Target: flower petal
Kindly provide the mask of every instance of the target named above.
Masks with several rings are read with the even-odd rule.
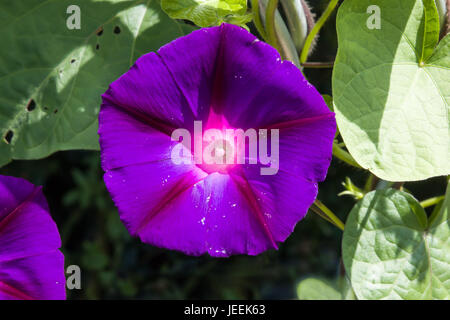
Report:
[[[105,183],[115,202],[119,209],[120,217],[132,235],[138,235],[144,226],[148,224],[153,217],[160,214],[161,210],[177,198],[184,190],[189,188],[208,175],[194,165],[174,165],[170,159],[127,166],[111,170],[105,173],[104,177]]]
[[[103,98],[99,132],[105,183],[119,209],[120,215],[131,234],[139,236],[143,242],[196,255],[207,253],[213,256],[228,256],[234,254],[259,254],[285,240],[293,230],[296,223],[303,218],[317,194],[317,182],[324,180],[331,158],[332,143],[336,128],[335,120],[319,93],[306,81],[300,71],[291,63],[281,61],[275,49],[258,40],[244,29],[226,24],[216,27],[199,30],[166,45],[158,51],[158,56],[143,57],[139,67],[115,82]],[[226,174],[193,165],[175,165],[169,156],[176,143],[170,140],[171,129],[184,128],[192,132],[193,120],[208,120],[203,128],[280,129],[280,151],[279,172],[274,176],[261,176],[261,165],[236,165]],[[158,68],[163,75],[161,87],[154,85],[147,75]],[[160,98],[169,96],[172,91],[176,98],[170,101]],[[126,97],[138,95],[142,89],[144,97]],[[164,114],[164,103],[170,115]],[[153,92],[156,98],[150,103]]]
[[[58,300],[64,300],[66,297],[65,292],[64,255],[58,250],[14,260],[0,262],[0,300],[5,299],[19,299]]]
[[[204,28],[172,42],[162,47],[158,52],[173,76],[178,86],[185,96],[198,119],[205,119],[210,108],[215,108],[217,114],[223,112],[231,126],[244,129],[264,127],[273,124],[298,119],[315,118],[322,115],[332,115],[321,96],[314,87],[307,82],[298,68],[288,61],[282,61],[277,51],[267,44],[259,40],[245,29],[225,23],[218,27]]]
[[[102,95],[103,103],[108,102],[137,118],[148,123],[162,131],[170,134],[171,130],[183,126],[186,119],[192,120],[192,113],[187,104],[186,100],[178,88],[171,75],[157,54],[153,53],[148,53],[138,59],[128,72],[112,83],[107,91]]]
[[[175,82],[185,97],[196,119],[206,119],[211,105],[213,80],[216,68],[217,56],[221,41],[221,27],[214,27],[210,28],[205,28],[195,31],[184,37],[179,38],[167,44],[159,49],[158,53],[166,66],[174,78]]]
[[[171,147],[176,143],[171,141],[170,136],[151,126],[140,118],[133,115],[114,105],[109,102],[103,103],[99,117],[99,126],[100,144],[102,151],[102,166],[104,171],[135,164],[167,160],[171,158]]]
[[[273,236],[275,243],[284,242],[289,235],[293,232],[295,226],[306,214],[308,209],[315,199],[317,195],[318,187],[317,183],[306,180],[289,172],[284,171],[280,171],[274,176],[262,176],[256,166],[250,166],[242,171],[245,173],[231,175],[240,189],[241,193],[248,195],[247,198],[253,198],[255,204],[251,209],[254,214],[259,213],[261,217]]]
[[[47,203],[40,187],[36,187],[24,179],[4,176],[0,176],[0,225],[0,291],[12,293],[15,289],[34,299],[65,299],[64,260],[58,249],[61,245],[61,241],[56,225],[50,216]],[[58,279],[59,285],[55,287],[55,281],[49,279]],[[7,288],[12,288],[9,292]]]
[[[279,165],[280,171],[288,172],[295,176],[298,176],[312,182],[320,182],[325,179],[332,157],[332,146],[336,128],[336,122],[333,113],[329,113],[326,117],[313,121],[290,125],[287,127],[278,127],[280,131],[279,148]]]

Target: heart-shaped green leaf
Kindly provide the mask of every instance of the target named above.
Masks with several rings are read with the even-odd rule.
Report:
[[[164,11],[171,17],[175,19],[186,19],[192,21],[197,25],[201,27],[206,27],[218,25],[223,22],[233,23],[239,25],[244,25],[252,20],[252,16],[246,13],[247,11],[247,0],[162,0],[161,4]]]
[[[349,151],[358,163],[383,179],[391,181],[413,181],[450,173],[450,130],[449,126],[450,100],[450,36],[445,37],[435,49],[439,32],[439,20],[435,5],[433,0],[404,0],[400,1],[384,0],[345,0],[338,11],[337,26],[339,47],[333,74],[333,96],[338,127]],[[376,18],[380,19],[379,29],[372,22]],[[377,5],[380,10],[371,11],[372,5]]]
[[[191,28],[170,19],[161,9],[158,1],[142,1],[116,0],[104,1],[82,0],[78,1],[62,0],[29,0],[25,1],[1,1],[0,6],[0,37],[3,41],[0,57],[0,166],[14,159],[32,159],[44,157],[58,150],[77,149],[98,149],[97,116],[101,101],[100,95],[105,91],[110,83],[128,69],[133,62],[142,54],[156,50],[165,43],[188,32]],[[69,29],[75,22],[77,11],[70,7],[74,2],[78,5],[80,16],[80,29]]]
[[[410,194],[392,189],[387,189],[370,192],[355,206],[348,217],[344,232],[342,247],[344,264],[356,296],[360,299],[450,299],[450,222],[449,218],[450,196],[450,185],[448,186],[444,203],[437,217],[429,224],[424,210],[417,201]]]
[[[337,284],[330,281],[326,279],[318,278],[311,278],[313,277],[302,280],[297,287],[297,295],[300,300],[341,300],[342,296],[338,289]]]
[[[300,300],[355,300],[355,296],[347,277],[342,276],[335,280],[331,280],[319,277],[310,277],[303,280],[298,284],[297,289],[297,295]]]

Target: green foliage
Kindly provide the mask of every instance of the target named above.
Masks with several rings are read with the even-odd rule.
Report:
[[[437,44],[439,40],[440,28],[439,14],[437,8],[435,4],[435,0],[422,0],[424,8],[424,35],[422,47],[422,51],[420,62],[424,62],[428,60],[429,57],[431,57]]]
[[[328,107],[329,107],[330,111],[334,112],[333,107],[333,98],[329,95],[326,94],[322,95],[323,98]]]
[[[104,254],[104,250],[96,243],[85,242],[83,245],[84,252],[83,253],[83,258],[81,261],[82,265],[86,270],[93,271],[99,271],[104,269],[108,266],[109,262],[108,256]]]
[[[297,290],[297,295],[300,300],[341,300],[341,294],[338,290],[337,284],[333,283],[333,282],[326,279],[318,278],[307,278],[299,283]]]
[[[339,193],[338,196],[349,195],[347,196],[352,196],[355,200],[359,200],[363,198],[364,194],[364,191],[355,185],[349,177],[346,177],[345,182],[342,183],[342,184],[346,190]]]
[[[243,26],[252,20],[252,15],[247,13],[247,0],[162,0],[161,5],[163,9],[171,18],[178,19],[187,19],[194,22],[197,25],[201,27],[206,27],[219,25],[223,22],[235,24]]]
[[[326,278],[320,277],[310,277],[303,280],[298,284],[297,289],[297,293],[298,299],[303,300],[355,300],[356,298],[349,281],[346,276],[341,276],[335,280],[330,280]]]
[[[450,222],[448,212],[450,204],[450,187],[447,187],[447,193],[445,202],[436,217],[428,221],[426,213],[417,200],[407,193],[392,189],[379,190],[368,193],[351,211],[346,223],[342,245],[344,263],[355,293],[359,299],[450,299],[450,249],[449,245],[450,231]]]
[[[365,12],[374,1],[366,0],[345,0],[339,10],[337,20],[338,43],[339,47],[333,74],[333,95],[337,121],[341,135],[350,153],[361,166],[368,169],[380,178],[391,181],[407,181],[420,180],[435,176],[448,174],[450,170],[450,131],[449,127],[450,79],[450,36],[445,37],[435,49],[439,34],[439,21],[434,1],[430,0],[419,1],[413,0],[396,1],[382,0],[375,2],[380,7],[381,29],[371,29],[365,26],[369,15]]]
[[[138,57],[145,53],[156,50],[161,46],[173,39],[183,35],[192,28],[172,20],[163,13],[157,1],[135,1],[123,0],[103,1],[81,0],[76,2],[80,9],[81,29],[69,30],[65,23],[70,15],[65,12],[74,1],[64,0],[0,2],[0,37],[3,41],[0,56],[0,157],[0,166],[14,159],[34,159],[44,157],[58,150],[79,149],[98,149],[97,116],[101,101],[101,95],[107,88],[109,84],[129,68]]]

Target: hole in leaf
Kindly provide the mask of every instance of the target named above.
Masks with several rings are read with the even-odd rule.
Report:
[[[96,50],[99,50],[100,46],[98,43],[96,46]]]
[[[97,36],[101,36],[103,32],[103,28],[101,25],[96,31]]]
[[[119,34],[121,31],[120,27],[119,26],[115,26],[115,27],[113,31],[115,34]]]
[[[14,135],[13,131],[12,130],[8,130],[4,136],[4,141],[8,144],[10,144]]]
[[[29,112],[34,110],[36,108],[36,104],[34,100],[32,99],[30,99],[26,107],[27,111],[29,111]]]
[[[72,59],[71,61],[72,65],[76,60],[77,59]]]
[[[55,109],[53,112],[55,115],[58,111],[58,109]]]

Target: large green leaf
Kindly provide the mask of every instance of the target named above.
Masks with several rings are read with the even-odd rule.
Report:
[[[297,288],[297,295],[300,300],[341,300],[342,296],[338,289],[338,285],[326,279],[318,278],[307,278],[300,282]]]
[[[337,20],[338,43],[339,47],[333,74],[333,91],[335,110],[339,129],[349,151],[358,163],[383,179],[391,181],[413,181],[450,173],[450,130],[449,126],[450,102],[450,36],[445,37],[435,49],[439,31],[438,15],[433,0],[418,1],[414,0],[345,0],[339,10]],[[378,5],[380,9],[381,29],[370,29],[365,25],[370,14],[366,13],[369,5]]]
[[[187,19],[194,22],[197,25],[201,27],[207,27],[217,25],[223,22],[227,22],[239,25],[244,25],[252,20],[252,16],[246,13],[247,11],[247,0],[162,0],[161,4],[164,11],[171,17],[175,19]]]
[[[331,280],[319,277],[310,277],[303,280],[298,284],[297,289],[297,295],[300,300],[353,300],[356,298],[348,280],[347,277],[340,277],[336,280]]]
[[[81,29],[68,30],[65,20],[71,15],[66,13],[67,9],[74,1],[66,0],[29,0],[25,1],[0,1],[0,37],[3,41],[0,56],[0,150],[0,166],[13,159],[32,159],[44,157],[58,150],[77,149],[98,149],[97,118],[101,100],[100,96],[107,88],[109,84],[127,70],[140,55],[157,49],[167,42],[186,33],[189,29],[184,25],[173,21],[162,12],[158,1],[135,1],[117,0],[103,1],[81,0],[76,2],[81,11]]]
[[[349,216],[344,231],[342,247],[344,264],[356,296],[360,299],[450,299],[450,222],[448,213],[450,205],[450,187],[448,187],[445,202],[436,218],[429,224],[424,210],[417,201],[410,194],[392,189],[387,189],[370,192],[354,207]]]

